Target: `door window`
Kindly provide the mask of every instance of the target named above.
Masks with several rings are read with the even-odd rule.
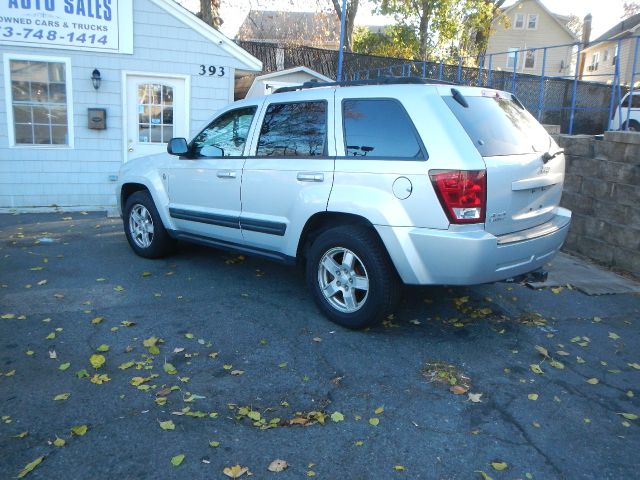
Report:
[[[305,157],[324,156],[326,148],[327,128],[327,107],[325,101],[313,102],[280,103],[269,105],[263,121],[256,155],[270,157]]]
[[[222,155],[234,157],[242,156],[252,121],[256,111],[257,107],[252,106],[229,111],[223,114],[206,127],[192,142],[193,154],[198,158],[206,158],[219,156],[219,151],[215,152],[207,147],[216,147],[222,149]]]
[[[393,159],[424,159],[423,150],[418,140],[415,128],[404,108],[398,101],[387,99],[375,99],[365,100],[349,99],[343,101],[343,124],[346,156],[359,157]]]
[[[174,91],[173,87],[156,83],[146,83],[138,86],[137,100],[138,110],[138,138],[140,143],[166,143],[174,136],[173,121],[173,105]]]

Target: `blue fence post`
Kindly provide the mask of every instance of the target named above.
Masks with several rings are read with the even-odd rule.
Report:
[[[515,94],[516,85],[517,73],[519,50],[515,50],[514,61],[513,73],[512,82],[512,89],[511,93]]]
[[[571,106],[569,128],[569,135],[573,135],[573,131],[575,116],[576,100],[578,79],[581,61],[582,45],[578,44],[576,67],[574,77]]]
[[[441,59],[439,66],[439,80],[442,81],[443,77],[443,62]]]
[[[423,61],[422,64],[422,78],[426,78],[426,61]]]
[[[488,83],[487,81],[489,87],[492,87],[492,70],[493,54],[490,54],[489,57],[488,79]]]
[[[458,67],[457,76],[457,83],[459,83],[460,85],[462,78],[462,57],[459,57]]]
[[[636,37],[634,59],[633,66],[631,74],[630,84],[629,99],[629,105],[627,109],[626,124],[625,130],[629,130],[629,122],[631,113],[631,109],[633,104],[634,87],[635,77],[638,65],[638,58],[640,47],[640,36]]]
[[[538,107],[537,120],[541,122],[543,108],[544,104],[544,85],[546,68],[547,54],[548,49],[546,46],[543,51],[543,61],[541,75],[539,94]]]
[[[482,61],[478,62],[478,71],[477,86],[481,86],[482,84],[481,80],[482,78],[482,70],[484,66],[484,56],[482,56]]]
[[[612,83],[612,89],[609,109],[609,113],[607,125],[607,130],[611,130],[612,126],[614,105],[616,109],[617,107],[615,105],[616,91],[617,88],[619,92],[620,77],[619,76],[619,65],[620,63],[619,58],[621,47],[621,39],[619,39],[617,43],[617,55],[615,59],[615,63],[614,76]],[[620,110],[620,118],[622,112]]]

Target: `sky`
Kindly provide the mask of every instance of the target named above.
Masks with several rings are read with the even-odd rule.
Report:
[[[543,3],[551,12],[564,15],[574,14],[582,18],[589,13],[593,15],[592,32],[592,39],[596,38],[621,20],[624,0],[542,0]],[[318,9],[317,5],[323,0],[222,0],[221,15],[224,21],[221,31],[232,39],[251,8],[259,10],[276,9],[294,11],[314,11]],[[365,0],[361,0],[359,7],[356,23],[362,25],[381,25],[393,23],[392,19],[371,14],[372,5]],[[199,0],[175,0],[193,11],[199,11]],[[510,0],[505,3],[506,6],[514,4],[516,0]],[[330,0],[325,0],[328,7]]]

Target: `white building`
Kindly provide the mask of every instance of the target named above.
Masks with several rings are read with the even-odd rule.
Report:
[[[304,66],[301,66],[292,68],[258,76],[254,78],[245,98],[249,98],[257,96],[267,95],[272,93],[279,88],[286,87],[297,86],[309,81],[328,82],[334,82],[334,80]]]
[[[262,70],[262,63],[172,0],[3,0],[0,6],[0,48],[2,64],[0,82],[0,125],[0,209],[60,206],[68,208],[91,209],[106,208],[115,205],[115,182],[121,164],[136,157],[164,151],[169,138],[176,136],[190,137],[216,110],[233,101],[235,77]]]

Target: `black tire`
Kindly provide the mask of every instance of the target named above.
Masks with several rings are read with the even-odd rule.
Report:
[[[640,123],[635,120],[630,120],[628,124],[628,129],[627,126],[627,122],[625,121],[622,125],[621,130],[626,131],[640,132]]]
[[[400,283],[397,273],[389,258],[385,248],[376,234],[366,227],[342,226],[327,230],[320,234],[311,245],[308,251],[306,267],[306,280],[317,304],[324,314],[332,321],[342,326],[352,329],[360,329],[377,323],[394,310],[399,299]],[[336,270],[341,272],[339,276],[332,273],[328,275],[328,269],[320,266],[323,260],[332,259],[335,266],[345,267],[345,263],[337,264],[340,258],[345,259],[347,252],[354,254],[353,268],[349,269],[350,273],[344,273],[348,268]],[[357,308],[354,312],[342,310],[340,303],[344,303],[344,308],[349,310],[345,293],[353,299]],[[360,282],[364,278],[368,279],[367,291],[352,287]],[[329,298],[323,292],[322,285],[337,292]]]
[[[148,191],[137,191],[127,198],[125,205],[123,214],[124,232],[131,247],[137,255],[146,258],[161,258],[173,252],[175,248],[176,242],[168,233],[165,229],[151,196]],[[148,218],[145,213],[145,225],[151,223],[153,227],[153,232],[140,233],[136,231],[133,224],[142,222],[136,222],[135,217],[132,221],[132,216],[139,215],[142,210],[148,212]]]

